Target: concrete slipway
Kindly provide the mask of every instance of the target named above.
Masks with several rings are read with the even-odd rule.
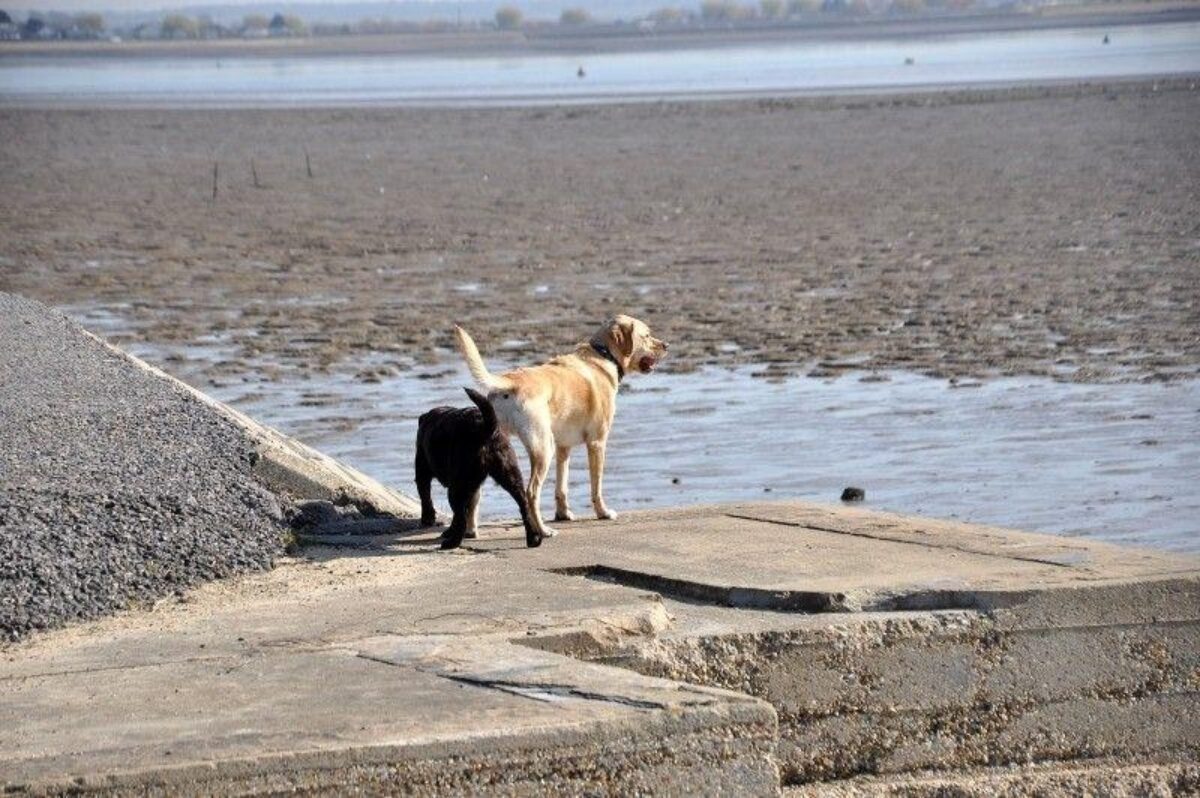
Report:
[[[238,424],[261,451],[300,451],[297,457],[272,456],[262,482],[284,501],[351,492],[362,505],[377,497],[396,517],[341,522],[307,532],[307,546],[273,570],[210,583],[157,605],[54,631],[0,649],[0,783],[5,791],[191,794],[317,791],[436,794],[487,793],[833,794],[1182,793],[1200,790],[1200,561],[1194,558],[989,528],[793,502],[720,506],[626,514],[617,522],[579,522],[535,550],[525,549],[520,529],[494,525],[456,554],[438,552],[433,534],[412,529],[403,498],[207,401],[210,411]]]

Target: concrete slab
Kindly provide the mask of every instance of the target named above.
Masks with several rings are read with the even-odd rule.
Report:
[[[572,545],[547,548],[543,568],[648,588],[694,600],[740,607],[793,611],[846,612],[910,609],[996,609],[1030,602],[1035,592],[1161,582],[1183,577],[1188,584],[1195,576],[1200,558],[1003,529],[807,503],[782,502],[664,510],[635,514],[616,525],[592,521],[563,526],[572,536]],[[473,551],[500,551],[512,545],[510,534],[471,542]]]
[[[677,752],[662,750],[663,739],[695,742],[708,735],[734,750],[726,757],[736,774],[705,766],[702,774],[679,776],[683,787],[701,784],[760,793],[773,791],[777,779],[766,750],[773,738],[773,712],[759,701],[708,689],[606,673],[599,680],[587,670],[609,670],[514,647],[482,646],[425,638],[374,642],[368,646],[166,662],[151,666],[53,674],[5,683],[0,723],[17,735],[5,741],[3,770],[9,788],[22,784],[36,791],[79,787],[141,786],[200,793],[245,789],[263,778],[304,788],[320,785],[420,784],[419,765],[433,773],[427,788],[470,788],[493,782],[517,785],[554,777],[563,764],[579,757],[622,756],[646,760],[649,767],[626,762],[625,773],[605,773],[604,780],[629,778],[630,786],[659,768],[694,770]],[[411,770],[401,782],[397,773],[353,772],[364,764]]]
[[[615,522],[564,523],[561,535],[530,551],[517,526],[493,525],[455,554],[436,551],[436,533],[330,537],[272,572],[204,586],[179,601],[52,633],[4,650],[0,668],[0,776],[9,789],[198,792],[355,786],[365,791],[520,793],[550,789],[754,794],[846,777],[1100,756],[1194,755],[1200,736],[1200,562],[1196,558],[837,508],[785,503],[632,513]]]
[[[1200,735],[1195,709],[1200,678],[1200,594],[1196,558],[1009,531],[862,511],[786,503],[658,512],[546,554],[554,571],[664,593],[677,623],[651,640],[627,640],[614,649],[576,638],[548,639],[541,644],[660,676],[737,690],[770,700],[780,717],[779,759],[785,783],[804,783],[868,772],[899,772],[920,768],[963,768],[996,763],[1193,750]]]
[[[413,792],[516,791],[560,783],[577,789],[597,782],[635,791],[659,784],[690,790],[763,794],[776,790],[774,711],[761,699],[666,681],[511,644],[531,631],[598,623],[628,634],[648,634],[668,622],[658,599],[557,577],[542,585],[496,556],[446,555],[398,543],[384,552],[322,550],[258,577],[204,587],[184,601],[50,634],[5,651],[0,671],[0,773],[7,788],[49,792],[78,788],[183,793],[354,785],[368,791],[390,791],[400,783]]]

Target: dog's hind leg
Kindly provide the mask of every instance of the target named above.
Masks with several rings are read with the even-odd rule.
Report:
[[[557,532],[545,525],[540,510],[540,493],[549,471],[550,463],[554,450],[552,433],[548,424],[538,425],[531,424],[517,431],[528,452],[530,463],[530,474],[527,492],[529,510],[538,528],[542,529],[545,536],[554,536]]]
[[[415,460],[415,480],[421,504],[421,526],[426,527],[436,524],[437,518],[431,495],[431,484],[433,477],[432,471],[423,452],[418,448]]]
[[[608,509],[603,498],[602,490],[603,474],[605,463],[606,441],[590,441],[587,445],[592,501],[597,518],[604,520],[614,520],[618,517],[616,513]]]
[[[556,512],[554,517],[554,521],[575,521],[575,515],[570,511],[568,499],[568,488],[570,447],[558,446],[556,450],[556,478],[555,501]]]
[[[457,549],[461,544],[465,533],[469,514],[469,504],[472,492],[469,488],[465,489],[461,486],[456,485],[449,488],[448,493],[448,498],[453,514],[452,522],[442,535],[441,549]]]
[[[539,547],[543,539],[543,529],[534,519],[530,511],[525,488],[515,454],[511,449],[507,449],[507,455],[489,466],[489,476],[509,494],[517,504],[526,534],[527,547]]]
[[[482,489],[482,486],[474,492],[468,502],[468,508],[465,533],[465,538],[470,539],[476,539],[478,536],[478,511]]]

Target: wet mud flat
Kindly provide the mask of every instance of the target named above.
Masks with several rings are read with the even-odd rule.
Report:
[[[219,380],[253,366],[269,376],[317,375],[339,365],[399,372],[407,361],[434,363],[450,345],[450,320],[466,324],[487,352],[509,351],[520,362],[561,351],[618,308],[647,320],[673,344],[669,370],[752,364],[766,377],[809,372],[817,362],[942,376],[1045,375],[1082,381],[1171,380],[1195,376],[1200,359],[1200,221],[1200,95],[1195,80],[1184,80],[898,96],[494,110],[0,111],[0,165],[8,191],[0,192],[0,288],[112,315],[114,340],[191,344],[214,340],[230,345],[229,357],[210,363],[204,378]]]

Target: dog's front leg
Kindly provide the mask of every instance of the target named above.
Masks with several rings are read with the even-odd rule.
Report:
[[[602,520],[614,520],[618,517],[616,513],[607,508],[603,498],[602,485],[606,448],[606,441],[592,441],[587,444],[591,489],[593,507],[597,517]]]
[[[568,488],[569,470],[570,448],[559,446],[556,450],[556,482],[555,499],[556,509],[554,521],[575,521],[575,515],[570,511],[568,499]]]

